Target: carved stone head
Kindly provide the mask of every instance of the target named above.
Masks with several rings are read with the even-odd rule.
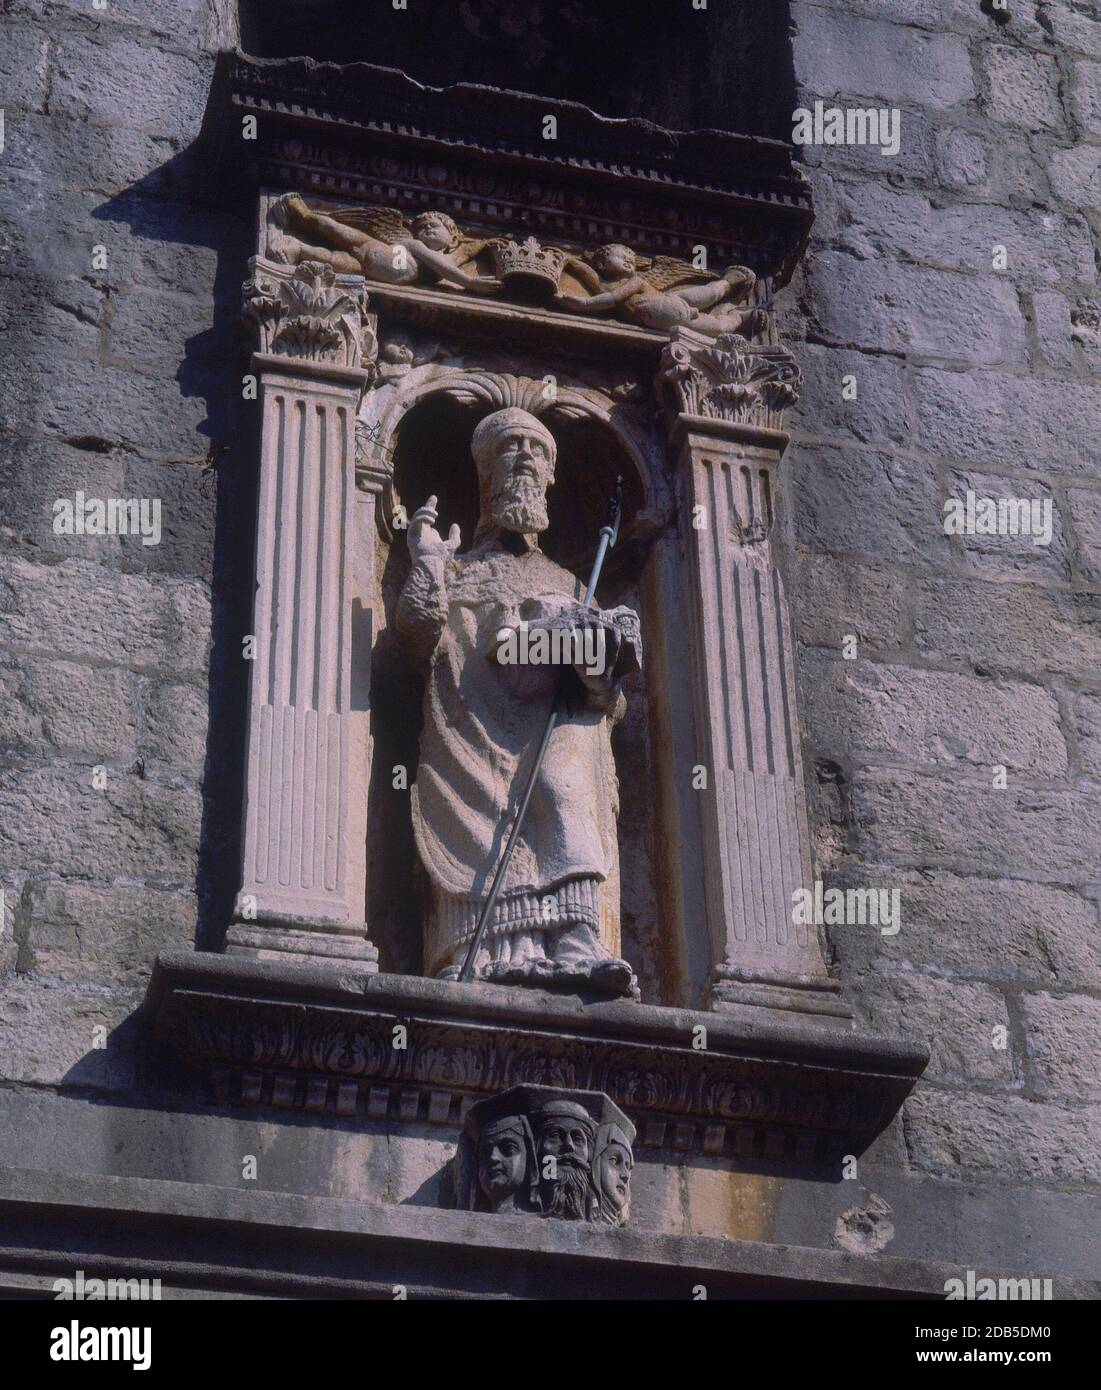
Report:
[[[631,1174],[633,1169],[633,1156],[631,1140],[622,1127],[614,1123],[600,1125],[597,1132],[593,1165],[593,1180],[597,1198],[598,1219],[617,1226],[624,1225],[629,1215]]]
[[[630,247],[620,244],[610,244],[601,248],[593,258],[595,267],[600,275],[611,280],[623,279],[635,273],[637,266],[637,257]]]
[[[591,1189],[592,1164],[596,1135],[596,1124],[584,1106],[567,1100],[552,1100],[535,1111],[533,1117],[541,1179],[541,1191],[544,1210],[548,1215],[569,1219],[587,1219]]]
[[[436,211],[428,211],[420,214],[414,219],[413,228],[416,237],[426,246],[433,250],[445,252],[454,250],[462,240],[462,235],[456,223],[446,214]]]
[[[494,412],[481,421],[474,431],[471,448],[478,472],[482,523],[489,522],[502,529],[530,535],[542,532],[550,524],[545,495],[555,479],[556,443],[550,432],[535,416],[517,407]]]
[[[522,1083],[471,1105],[466,1114],[444,1195],[446,1201],[466,1210],[504,1214],[526,1214],[618,1226],[627,1223],[635,1130],[630,1120],[605,1094]]]
[[[477,1156],[477,1183],[479,1192],[492,1212],[506,1212],[530,1209],[536,1169],[536,1158],[532,1132],[526,1116],[506,1116],[486,1124],[479,1134]]]

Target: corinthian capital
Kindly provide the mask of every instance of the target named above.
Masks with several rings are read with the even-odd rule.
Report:
[[[783,411],[797,400],[802,375],[792,355],[781,348],[758,348],[738,334],[723,334],[711,339],[687,329],[675,330],[662,354],[658,374],[659,394],[673,414],[781,429]]]
[[[258,350],[262,353],[352,368],[368,367],[375,356],[374,316],[367,312],[368,299],[360,276],[337,276],[330,265],[309,261],[293,266],[279,265],[254,256],[250,261],[251,278],[244,283],[242,317],[256,334]]]

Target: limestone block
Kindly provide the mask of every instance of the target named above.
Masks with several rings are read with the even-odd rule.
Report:
[[[191,140],[199,131],[211,76],[211,62],[135,39],[63,32],[58,37],[54,47],[50,110],[99,122],[140,128],[147,133]]]
[[[813,310],[820,334],[840,345],[854,345],[877,350],[959,360],[976,365],[1023,364],[1027,359],[1025,327],[1013,284],[994,275],[964,275],[901,264],[857,260],[848,255],[826,251],[808,269],[808,281],[814,293]]]
[[[918,404],[919,440],[922,446],[945,456],[1039,473],[1095,480],[1101,460],[1101,440],[1091,425],[1101,410],[1101,385],[1044,378],[1023,379],[996,373],[970,374],[921,368],[912,375]]]
[[[1012,1176],[1031,1182],[1050,1182],[1070,1185],[1095,1184],[1101,1176],[1101,1107],[1069,1108],[1013,1097],[996,1097],[924,1086],[909,1101],[906,1108],[911,1161],[919,1171],[957,1175]]]
[[[27,902],[27,938],[31,964],[36,973],[63,980],[118,984],[136,983],[148,974],[151,959],[158,950],[191,948],[195,937],[197,904],[193,891],[173,892],[122,881],[111,884],[41,879],[30,884]]]
[[[956,498],[966,509],[968,492],[975,494],[977,515],[978,499],[991,499],[996,510],[1004,499],[1013,503],[1013,511],[1005,510],[1005,534],[959,534],[956,543],[965,551],[969,566],[984,576],[1017,575],[1065,581],[1070,580],[1070,563],[1060,507],[1050,488],[1036,478],[984,474],[975,470],[961,471],[947,474],[946,500]],[[1009,533],[1014,524],[1019,528],[1017,536]],[[1027,514],[1020,508],[1022,503],[1027,505]]]
[[[800,447],[792,452],[792,487],[795,497],[795,527],[798,543],[803,547],[870,558],[941,566],[947,563],[950,547],[941,524],[939,486],[933,464],[924,460],[866,450],[840,449],[820,445]]]
[[[125,671],[71,662],[0,655],[0,745],[8,755],[48,757],[57,754],[88,754],[93,761],[116,762],[137,757],[137,718],[133,678]]]
[[[981,56],[981,68],[989,89],[984,103],[990,115],[998,122],[1030,131],[1060,130],[1066,125],[1059,97],[1059,72],[1054,57],[1007,45],[989,44]]]
[[[904,576],[891,568],[874,568],[848,559],[841,561],[826,555],[801,555],[795,568],[792,585],[793,619],[800,642],[840,651],[846,634],[856,635],[859,645],[872,653],[894,653],[909,640],[911,590]]]
[[[1083,995],[1060,995],[1038,993],[1025,995],[1022,1001],[1030,1082],[1040,1094],[1077,1101],[1101,1099],[1101,1077],[1098,1072],[1097,1059],[1101,1044],[1101,1000]]]
[[[1004,997],[995,989],[983,985],[959,983],[934,977],[908,973],[903,975],[863,975],[853,993],[859,1014],[870,1027],[883,1035],[924,1041],[930,1048],[929,1078],[955,1082],[1009,1087],[1014,1083],[1014,1060],[1009,1034],[1009,1018]]]
[[[74,876],[156,876],[172,883],[193,879],[198,845],[202,806],[197,788],[175,789],[143,780],[135,774],[108,769],[104,791],[92,787],[92,766],[56,764],[40,768],[0,770],[0,812],[7,830],[8,861],[18,868],[39,868]]]
[[[966,41],[955,35],[937,34],[795,4],[791,7],[796,24],[794,44],[795,68],[801,79],[824,97],[843,94],[945,110],[976,95]]]
[[[0,985],[0,1070],[8,1081],[53,1085],[66,1084],[106,1090],[128,1090],[134,1083],[134,1039],[132,1027],[118,1028],[139,1002],[133,993],[79,986],[47,985],[16,975]]]
[[[807,726],[817,748],[830,755],[851,760],[868,754],[907,763],[966,764],[987,770],[996,763],[1040,778],[1066,777],[1067,758],[1056,698],[1037,686],[1019,681],[1001,682],[965,674],[916,669],[864,660],[827,659],[809,658],[806,666]]]
[[[949,868],[972,864],[1007,873],[1027,873],[1034,878],[1093,880],[1101,859],[1101,809],[1094,794],[1065,791],[1037,792],[1010,787],[998,791],[972,779],[966,782],[945,775],[927,776],[872,768],[855,776],[853,786],[854,807],[867,853],[909,864],[932,864]]]
[[[1019,879],[968,876],[929,868],[913,871],[872,862],[859,865],[850,876],[852,881],[900,890],[900,931],[887,938],[859,926],[834,928],[831,933],[846,971],[875,968],[894,972],[916,967],[954,977],[1030,982],[1051,985],[1096,987],[1101,981],[1101,931],[1098,924],[1098,906],[1096,900],[1065,889]]]
[[[987,583],[936,578],[921,580],[915,587],[914,645],[929,660],[957,662],[998,672],[1013,672],[1032,678],[1047,671],[1092,676],[1101,660],[1101,617],[1094,595],[1069,593],[1018,584]]]
[[[190,672],[205,680],[210,630],[210,596],[208,586],[195,582],[117,573],[86,561],[74,560],[52,565],[37,564],[13,556],[0,583],[0,607],[7,643],[17,643],[41,655],[86,657],[150,672],[162,670],[178,675]]]

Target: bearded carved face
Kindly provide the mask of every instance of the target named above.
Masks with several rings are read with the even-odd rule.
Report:
[[[556,1115],[543,1118],[538,1130],[538,1152],[543,1182],[544,1208],[547,1215],[572,1220],[585,1219],[587,1215],[591,1180],[591,1164],[595,1134],[591,1121],[568,1115]]]
[[[493,522],[502,529],[528,534],[545,531],[549,524],[546,494],[554,479],[554,457],[543,435],[518,425],[505,432],[497,443],[489,465],[489,508]]]

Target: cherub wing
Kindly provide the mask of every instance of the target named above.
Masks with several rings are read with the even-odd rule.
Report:
[[[335,220],[365,232],[379,241],[392,246],[399,238],[410,237],[412,233],[399,212],[391,208],[372,206],[353,205],[346,207],[318,209]]]
[[[464,237],[449,258],[460,268],[464,267],[479,256],[499,238],[493,237]]]
[[[681,259],[659,255],[647,264],[640,261],[637,273],[654,289],[660,291],[669,290],[676,286],[713,281],[719,277],[710,272],[696,268]]]
[[[564,263],[563,272],[563,280],[568,276],[572,278],[586,294],[593,296],[603,291],[603,283],[594,268],[585,261],[573,255],[569,255]],[[569,288],[564,283],[562,288]]]

